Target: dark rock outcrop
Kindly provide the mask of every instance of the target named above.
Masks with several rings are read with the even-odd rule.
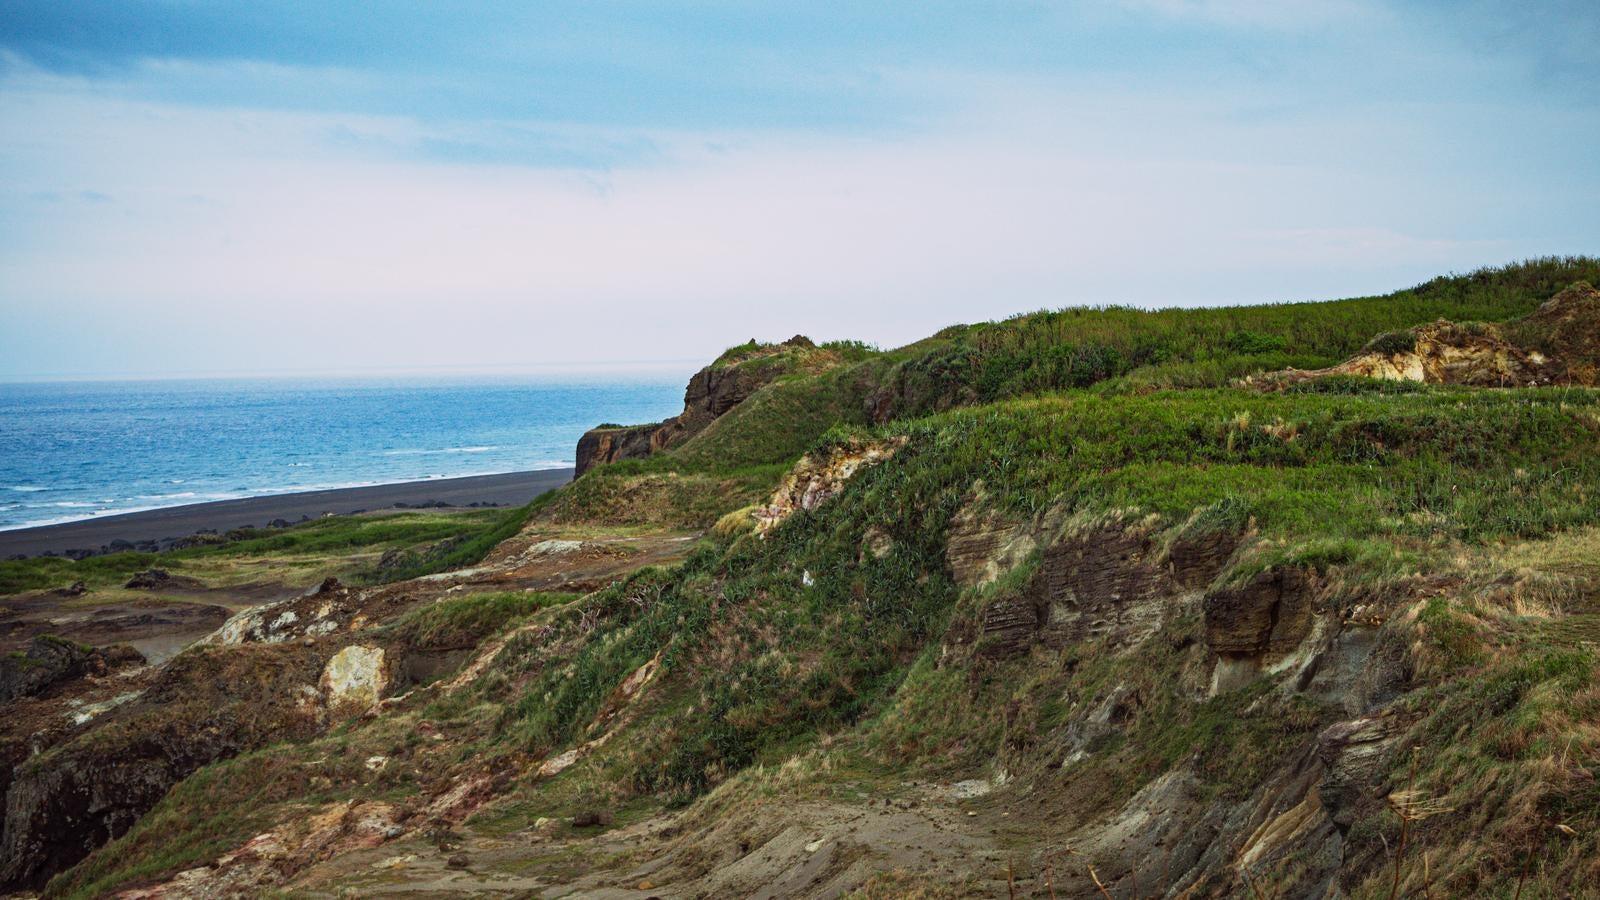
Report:
[[[1311,588],[1308,576],[1299,568],[1263,570],[1241,586],[1221,589],[1206,596],[1204,606],[1207,642],[1218,655],[1250,656],[1255,657],[1285,654],[1295,649],[1309,632],[1312,618]]]
[[[9,654],[0,658],[0,701],[8,701],[18,697],[37,694],[56,682],[83,674],[89,654],[89,649],[64,640],[48,636],[40,636],[33,639],[26,652]]]
[[[0,655],[0,702],[39,694],[57,683],[90,674],[103,675],[114,669],[130,664],[143,664],[144,658],[135,649],[125,646],[97,649],[49,635],[41,635],[34,638],[25,652]]]
[[[259,746],[268,741],[309,737],[324,723],[320,707],[301,687],[316,680],[328,650],[295,645],[202,648],[182,654],[165,668],[142,695],[106,714],[87,730],[67,733],[65,740],[13,766],[4,796],[4,817],[0,827],[0,891],[36,888],[104,843],[123,834],[177,782],[204,765]]]
[[[576,451],[575,478],[593,466],[627,459],[644,458],[691,437],[781,375],[806,366],[803,362],[792,362],[785,357],[819,357],[824,369],[832,357],[825,351],[819,351],[808,338],[798,335],[781,344],[755,348],[742,355],[719,361],[696,372],[686,387],[683,412],[659,423],[633,426],[605,426],[591,429],[580,438]]]
[[[1016,593],[1002,593],[982,608],[975,649],[980,656],[1000,660],[1024,654],[1037,643],[1057,648],[1069,643],[1104,639],[1112,646],[1137,642],[1160,624],[1162,599],[1170,594],[1170,578],[1153,563],[1154,549],[1146,536],[1112,523],[1067,535],[1044,548],[1033,576]],[[965,552],[984,543],[977,535],[963,532],[957,549]]]
[[[664,445],[657,440],[658,433],[665,434],[668,422],[655,424],[621,427],[602,427],[589,430],[580,437],[576,452],[576,475],[580,476],[592,466],[610,463],[626,459],[645,458]]]
[[[1107,640],[1113,647],[1135,644],[1157,629],[1172,599],[1205,586],[1221,571],[1236,550],[1240,536],[1232,533],[1210,533],[1179,538],[1164,555],[1154,536],[1129,522],[1115,521],[1070,533],[1048,544],[1039,552],[1038,568],[1021,589],[994,597],[981,611],[978,632],[971,636],[980,655],[998,660],[1023,654],[1037,642],[1053,647],[1089,640]],[[1049,526],[1017,524],[984,509],[975,499],[952,520],[945,555],[958,584],[968,588],[987,584],[1022,561],[1037,547],[1038,533]]]
[[[135,573],[123,587],[130,589],[158,589],[168,586],[172,581],[172,576],[165,570],[156,568]]]

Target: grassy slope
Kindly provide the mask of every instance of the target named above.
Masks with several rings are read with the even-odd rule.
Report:
[[[1197,309],[1078,308],[1020,316],[1001,322],[947,328],[931,338],[894,351],[878,352],[860,346],[826,345],[846,363],[821,375],[790,375],[760,391],[696,437],[671,452],[640,463],[596,468],[553,502],[551,513],[556,521],[602,520],[638,524],[655,521],[675,527],[709,527],[721,513],[759,500],[781,472],[773,465],[792,461],[836,425],[858,426],[867,422],[867,404],[876,398],[895,419],[913,418],[946,408],[1087,387],[1107,394],[1224,386],[1243,376],[1288,367],[1321,367],[1341,361],[1379,335],[1443,318],[1458,321],[1503,321],[1525,315],[1573,281],[1600,279],[1600,259],[1553,258],[1433,280],[1393,294],[1326,302]],[[753,343],[729,349],[721,359],[733,360],[760,348]]]
[[[1053,506],[1078,517],[1152,517],[1143,526],[1174,534],[1208,515],[1254,524],[1254,542],[1224,578],[1289,560],[1366,589],[1445,569],[1481,586],[1514,572],[1548,588],[1543,603],[1576,603],[1584,597],[1583,551],[1600,527],[1600,398],[1587,390],[1479,391],[1342,382],[1322,389],[1264,396],[1221,386],[1260,368],[1333,363],[1380,333],[1438,318],[1498,320],[1524,314],[1569,281],[1600,275],[1598,262],[1565,259],[1441,280],[1390,297],[1286,307],[1156,312],[1070,311],[947,331],[927,342],[815,378],[786,379],[767,388],[716,430],[660,458],[599,468],[554,497],[541,514],[555,518],[680,517],[701,524],[762,494],[792,457],[842,422],[864,433],[909,434],[912,443],[888,462],[859,474],[842,494],[814,513],[799,513],[765,540],[729,535],[709,539],[677,570],[647,570],[572,607],[547,610],[537,638],[513,640],[474,690],[419,713],[474,736],[463,757],[539,757],[581,741],[623,678],[655,658],[664,671],[624,739],[554,781],[528,788],[529,809],[545,815],[601,792],[617,803],[687,802],[756,762],[783,760],[824,737],[890,771],[972,771],[1006,752],[1020,757],[1053,740],[1071,705],[1118,681],[1142,684],[1151,697],[1123,743],[1098,748],[1082,779],[1060,784],[1062,809],[1084,814],[1113,804],[1177,761],[1191,758],[1216,796],[1233,796],[1326,722],[1329,712],[1279,694],[1251,693],[1257,704],[1195,702],[1175,688],[1182,654],[1076,658],[975,668],[937,664],[943,636],[986,599],[958,590],[944,561],[945,531],[977,480],[1002,512],[1021,519]],[[1600,750],[1591,722],[1600,691],[1592,648],[1483,593],[1462,592],[1393,627],[1423,654],[1416,737],[1433,751],[1414,779],[1461,809],[1498,799],[1522,804],[1472,831],[1450,816],[1418,826],[1419,839],[1438,848],[1472,839],[1435,869],[1457,889],[1507,886],[1535,853],[1551,886],[1576,877],[1596,854],[1600,815],[1577,774]],[[108,885],[187,839],[179,812],[214,802],[215,777],[183,784],[119,851],[115,845],[90,861]],[[860,397],[887,384],[899,393],[902,412],[938,408],[951,398],[981,404],[866,430]],[[1372,819],[1351,832],[1357,854],[1394,840],[1394,821]],[[1194,623],[1178,623],[1165,647],[1194,647]],[[1556,815],[1581,837],[1552,839],[1545,832]],[[884,554],[865,553],[870,529],[889,538]],[[1145,393],[1164,384],[1205,389]]]
[[[393,549],[416,550],[397,567],[380,572],[355,565],[350,574],[357,581],[398,580],[474,563],[500,542],[518,532],[530,514],[530,506],[513,509],[442,513],[428,511],[329,517],[278,529],[239,529],[216,543],[159,553],[126,552],[90,557],[77,561],[55,556],[0,562],[0,595],[63,587],[81,580],[91,589],[118,586],[136,572],[153,566],[202,577],[230,564],[277,559],[336,560],[370,555]]]
[[[1455,321],[1502,321],[1523,316],[1568,284],[1600,275],[1600,260],[1550,259],[1433,280],[1414,288],[1383,296],[1314,303],[1148,311],[1128,308],[1076,309],[1038,313],[952,331],[949,341],[903,362],[896,380],[907,401],[903,414],[932,409],[943,398],[958,396],[975,401],[990,401],[1034,392],[1084,387],[1126,377],[1126,386],[1202,387],[1219,385],[1251,373],[1286,367],[1321,367],[1343,360],[1378,335],[1439,319]]]

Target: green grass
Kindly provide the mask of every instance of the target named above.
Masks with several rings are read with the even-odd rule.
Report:
[[[332,557],[353,552],[411,547],[453,540],[446,552],[418,557],[405,566],[360,574],[356,580],[370,582],[399,580],[476,562],[497,544],[519,531],[533,511],[530,507],[446,513],[408,512],[327,517],[278,529],[239,529],[217,543],[158,553],[128,552],[95,556],[76,561],[61,557],[41,557],[0,562],[0,595],[68,586],[81,579],[90,587],[115,586],[144,569],[211,560],[323,555]]]
[[[1436,896],[1511,896],[1523,882],[1523,896],[1565,896],[1592,883],[1594,859],[1600,858],[1600,801],[1593,774],[1595,754],[1600,748],[1591,724],[1600,713],[1600,667],[1592,650],[1523,646],[1514,653],[1492,652],[1495,639],[1487,635],[1468,636],[1457,632],[1448,638],[1469,649],[1462,669],[1424,685],[1401,701],[1401,708],[1417,723],[1387,758],[1389,786],[1415,790],[1427,805],[1446,811],[1417,822],[1411,836],[1416,847],[1402,865],[1402,887],[1408,894],[1423,885],[1423,853],[1430,854],[1429,882]],[[1352,860],[1379,860],[1350,894],[1357,897],[1389,897],[1396,819],[1390,814],[1352,829],[1346,853]],[[1452,614],[1438,603],[1429,603],[1428,617]]]
[[[535,512],[538,521],[553,525],[594,525],[700,530],[711,528],[724,513],[764,500],[789,467],[787,463],[748,466],[711,473],[679,472],[672,456],[660,456],[642,460],[628,460],[594,468],[570,485],[549,495],[550,501]]]
[[[783,365],[789,374],[760,390],[694,438],[626,474],[713,475],[794,461],[837,425],[859,426],[871,415],[906,421],[956,407],[1085,389],[1107,396],[1224,387],[1246,376],[1287,367],[1314,368],[1336,364],[1373,343],[1391,350],[1410,338],[1403,330],[1442,318],[1460,321],[1504,321],[1525,315],[1573,281],[1600,278],[1600,258],[1548,258],[1441,278],[1389,295],[1323,302],[1231,307],[1146,310],[1121,307],[1075,308],[1029,314],[1002,321],[951,327],[926,340],[887,353],[849,344],[797,349],[751,342],[728,349],[714,365]],[[1411,393],[1420,386],[1334,378],[1294,387],[1294,393]],[[603,486],[599,482],[625,475],[600,466],[569,493],[622,493],[621,482]],[[720,514],[751,501],[747,493],[677,520],[679,524],[705,527]],[[810,375],[805,361],[824,351],[834,354],[835,365]]]
[[[1075,308],[1030,314],[1003,321],[945,330],[945,337],[900,363],[888,383],[898,398],[896,416],[923,414],[951,403],[972,403],[1093,385],[1184,388],[1218,386],[1248,374],[1290,366],[1305,368],[1329,366],[1352,355],[1377,336],[1437,320],[1498,322],[1524,316],[1567,285],[1600,276],[1600,259],[1578,257],[1544,259],[1435,279],[1414,288],[1382,296],[1323,302],[1213,308],[1136,309],[1123,307]]]
[[[520,799],[528,811],[599,783],[628,803],[689,803],[738,774],[818,746],[840,747],[892,772],[950,775],[1005,763],[1050,789],[1034,796],[1054,811],[1103,812],[1165,772],[1189,765],[1209,800],[1241,800],[1343,713],[1261,681],[1211,699],[1195,683],[1207,653],[1198,615],[1173,612],[1153,637],[1131,651],[1087,642],[993,664],[954,648],[949,638],[1003,591],[1020,589],[1021,573],[977,593],[957,587],[945,555],[951,519],[979,492],[996,516],[1008,522],[1137,521],[1163,547],[1180,535],[1242,534],[1224,583],[1271,566],[1305,566],[1344,586],[1396,582],[1519,542],[1600,526],[1600,393],[1584,389],[1476,390],[1333,378],[1268,395],[1227,385],[1260,369],[1333,364],[1382,336],[1439,318],[1497,322],[1524,315],[1571,280],[1600,276],[1600,261],[1543,260],[1434,281],[1393,295],[1322,304],[1199,310],[1069,310],[950,330],[898,351],[825,347],[839,365],[819,374],[782,376],[697,437],[664,455],[602,467],[529,508],[477,525],[454,560],[476,559],[533,515],[548,521],[705,528],[729,511],[761,500],[800,454],[855,440],[908,437],[894,457],[858,472],[838,495],[758,538],[737,528],[703,540],[679,567],[646,569],[577,602],[511,593],[454,598],[411,613],[392,627],[425,646],[468,644],[537,614],[540,627],[511,637],[478,683],[421,711],[442,728],[463,732],[455,761],[544,758],[621,726],[629,731],[586,760],[588,782],[566,774]],[[1443,597],[1384,627],[1416,658],[1411,741],[1433,753],[1420,781],[1478,815],[1475,835],[1439,822],[1420,836],[1440,848],[1486,841],[1534,853],[1534,838],[1491,830],[1507,823],[1573,821],[1597,835],[1591,795],[1563,755],[1573,744],[1588,767],[1599,700],[1592,649],[1510,641],[1519,624]],[[148,856],[112,849],[72,875],[72,886],[120,884],[140,874],[192,864],[248,827],[216,825],[195,811],[229,797],[214,779],[180,787],[132,837]],[[1066,774],[1046,775],[1047,748],[1119,686],[1135,698],[1124,727],[1087,742],[1088,759]],[[1469,883],[1463,863],[1438,857],[1454,894],[1508,883],[1505,865]],[[652,685],[618,726],[619,687],[652,661],[660,665]],[[1393,839],[1370,819],[1351,831],[1356,854]],[[769,347],[733,347],[717,364],[748,365]],[[1557,767],[1574,781],[1529,800]],[[254,797],[250,779],[233,796]]]
[[[1225,498],[1267,531],[1289,536],[1361,537],[1385,532],[1470,539],[1534,534],[1596,522],[1600,398],[1585,390],[1474,391],[1435,388],[1403,395],[1263,395],[1237,390],[1196,391],[1131,397],[1067,395],[960,410],[904,427],[926,462],[917,479],[954,486],[981,478],[998,504],[1019,515],[1031,515],[1054,503],[1075,510],[1134,508],[1175,519]]]
[[[1455,547],[1600,523],[1600,396],[1585,390],[1483,391],[1431,388],[1412,392],[1261,394],[1232,388],[1113,397],[1087,391],[966,408],[881,430],[910,435],[910,444],[889,461],[859,473],[844,492],[816,512],[798,514],[764,539],[705,545],[677,573],[645,573],[590,600],[602,624],[567,657],[549,659],[509,714],[505,731],[538,755],[575,741],[622,679],[659,653],[691,701],[655,726],[662,743],[641,754],[630,774],[637,790],[685,800],[792,741],[848,727],[881,711],[950,620],[958,595],[943,561],[945,528],[979,479],[994,505],[1010,516],[1124,514],[1156,516],[1159,529],[1228,528],[1249,521],[1257,533],[1256,554],[1239,565],[1299,564],[1325,571],[1394,573],[1455,552]],[[1230,719],[1224,707],[1193,707],[1173,696],[1169,713],[1155,717],[1129,772],[1149,774],[1200,748],[1216,753],[1238,741],[1278,750],[1323,722],[1321,711],[1268,708],[1260,718]],[[862,552],[869,524],[890,534],[893,548],[882,559]],[[1273,739],[1282,722],[1300,723]]]
[[[816,376],[795,376],[781,379],[756,392],[671,453],[667,467],[682,471],[718,473],[753,466],[790,463],[812,447],[819,437],[838,424],[866,425],[865,403],[872,384],[870,367],[839,368]]]
[[[580,595],[555,592],[517,592],[483,593],[449,597],[412,611],[390,626],[394,635],[409,646],[424,648],[466,648],[475,646],[487,636],[500,632],[541,609],[570,602]]]

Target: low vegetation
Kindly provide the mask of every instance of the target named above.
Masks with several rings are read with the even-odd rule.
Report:
[[[1596,796],[1600,620],[1600,392],[1585,388],[1480,389],[1335,377],[1259,392],[1237,380],[1281,367],[1326,367],[1366,348],[1399,353],[1411,328],[1434,320],[1504,322],[1527,314],[1573,280],[1600,278],[1600,260],[1550,259],[1431,281],[1398,294],[1330,303],[1201,310],[1073,309],[950,329],[908,348],[740,344],[715,367],[826,361],[792,367],[683,444],[646,459],[603,465],[526,510],[483,516],[449,534],[400,521],[373,524],[371,547],[447,546],[384,572],[391,579],[473,561],[519,530],[572,526],[705,531],[681,564],[644,568],[584,596],[493,591],[446,597],[408,610],[374,632],[413,648],[476,649],[474,676],[305,742],[281,744],[202,769],[128,833],[52,884],[49,894],[84,895],[201,864],[265,826],[340,799],[385,797],[421,805],[450,786],[493,774],[499,795],[460,827],[504,837],[542,828],[577,842],[606,824],[572,816],[598,807],[629,823],[675,807],[673,863],[703,873],[763,846],[801,799],[848,812],[900,800],[943,804],[945,829],[1010,855],[1004,869],[933,878],[928,872],[880,871],[862,884],[864,895],[1004,893],[1025,877],[1036,897],[1075,877],[1075,895],[1135,895],[1166,878],[1122,848],[1156,833],[1203,844],[1190,887],[1197,895],[1286,896],[1316,888],[1359,896],[1562,896],[1600,879],[1600,797]],[[1151,594],[1081,597],[1047,580],[1052,550],[1081,535],[1134,535],[1105,578],[1147,569]],[[750,517],[803,453],[821,460],[867,446],[897,446],[759,532]],[[1275,583],[1258,647],[1213,644],[1223,608],[1260,583]],[[955,571],[952,536],[979,532],[994,572],[975,583]],[[1376,732],[1352,775],[1328,735],[1344,726]],[[1011,612],[1035,631],[1011,653],[988,652]],[[1217,551],[1203,578],[1183,582],[1178,547]],[[693,843],[749,816],[740,852]],[[1268,652],[1300,602],[1304,631]],[[296,530],[239,540],[265,553]],[[1073,626],[1071,616],[1103,599],[1112,611]],[[292,536],[319,548],[341,531]],[[354,763],[375,754],[392,761],[378,771]],[[950,781],[977,786],[952,801]]]
[[[434,649],[441,648],[472,648],[489,636],[503,631],[539,610],[573,601],[579,596],[571,593],[514,591],[478,593],[446,598],[418,608],[400,618],[390,626],[394,637],[410,647]]]
[[[382,570],[357,567],[352,573],[356,581],[394,581],[474,563],[501,541],[519,532],[531,513],[529,506],[507,510],[421,511],[326,517],[281,528],[251,528],[234,530],[185,548],[156,553],[124,552],[92,556],[77,560],[54,556],[0,562],[0,595],[67,587],[81,580],[89,588],[118,586],[139,571],[159,566],[179,573],[187,569],[206,569],[227,561],[281,558],[353,558],[390,550],[424,549],[449,544],[442,553],[416,553],[406,564]]]

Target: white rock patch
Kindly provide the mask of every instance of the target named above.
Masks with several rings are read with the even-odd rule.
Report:
[[[388,682],[385,670],[385,651],[381,648],[352,645],[342,649],[329,660],[322,675],[321,685],[330,706],[355,705],[365,708],[377,703]]]

